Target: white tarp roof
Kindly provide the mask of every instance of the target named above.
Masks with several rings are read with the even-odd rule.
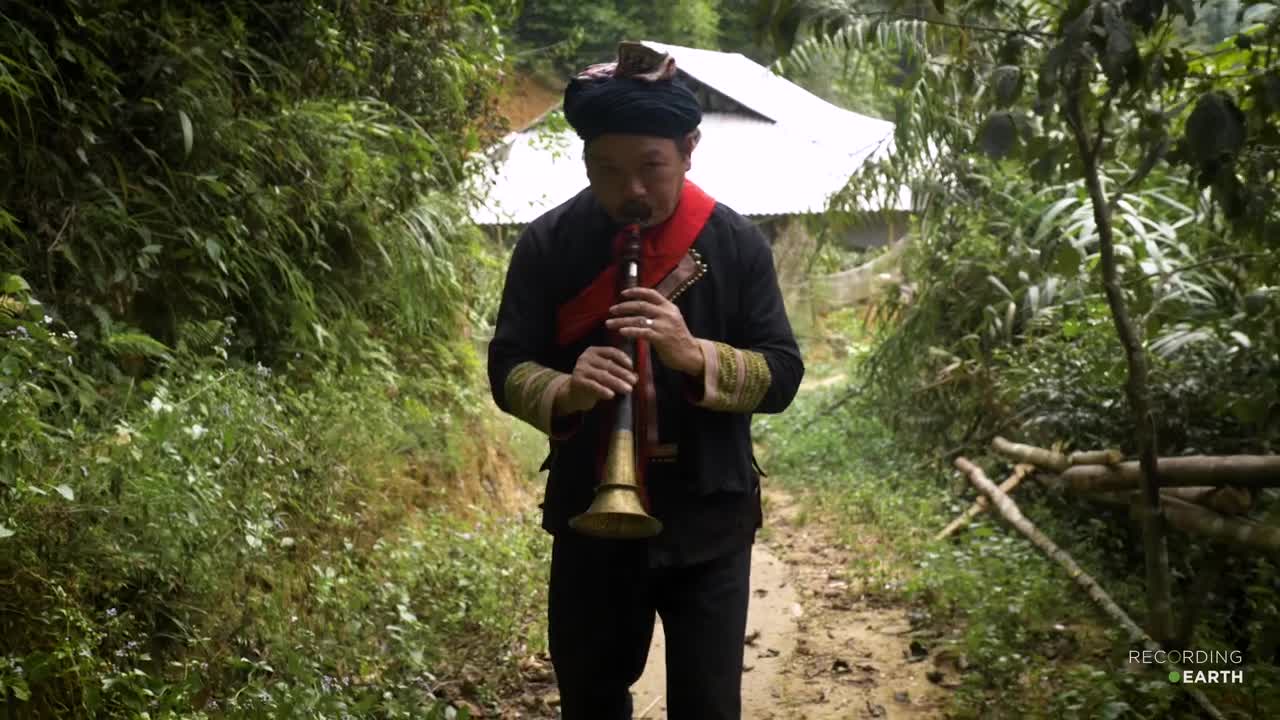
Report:
[[[825,210],[828,201],[872,155],[890,151],[894,124],[835,107],[741,55],[647,42],[649,46],[671,53],[681,71],[769,120],[721,112],[704,112],[701,141],[694,153],[688,178],[729,207],[748,216],[819,213]],[[508,136],[498,154],[505,157],[480,177],[482,201],[472,212],[472,220],[480,225],[525,224],[584,189],[588,183],[582,159],[582,141],[571,131],[556,133],[535,127]]]

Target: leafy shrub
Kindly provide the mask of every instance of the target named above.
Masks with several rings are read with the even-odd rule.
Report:
[[[354,716],[415,717],[431,696],[433,674],[481,656],[501,670],[531,652],[520,639],[536,632],[546,544],[535,522],[464,521],[439,512],[409,515],[434,497],[420,482],[400,474],[404,450],[447,454],[475,421],[405,423],[410,408],[439,404],[403,375],[400,400],[387,403],[384,373],[322,370],[306,386],[260,367],[222,365],[177,372],[138,384],[141,407],[102,431],[79,427],[42,443],[27,443],[29,467],[47,467],[46,473],[20,472],[0,494],[0,576],[9,588],[0,604],[0,630],[7,638],[3,682],[31,717],[85,717],[97,714],[185,712],[219,707],[231,717],[295,716],[344,711]]]

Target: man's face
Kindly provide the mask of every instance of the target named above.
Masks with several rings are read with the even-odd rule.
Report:
[[[621,223],[642,218],[642,225],[655,225],[669,217],[678,203],[685,174],[691,167],[690,157],[695,135],[678,141],[665,138],[618,134],[606,134],[593,139],[585,151],[587,173],[593,193],[613,219]]]

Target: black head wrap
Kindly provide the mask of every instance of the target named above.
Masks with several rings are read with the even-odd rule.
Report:
[[[634,134],[677,139],[696,129],[703,117],[696,96],[676,76],[675,61],[670,56],[637,43],[620,43],[617,62],[591,66],[571,80],[565,91],[564,112],[566,120],[586,142],[606,133]]]

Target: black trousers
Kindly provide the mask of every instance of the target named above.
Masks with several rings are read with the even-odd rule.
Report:
[[[738,720],[741,716],[741,682],[752,545],[747,541],[740,548],[697,565],[651,569],[645,542],[602,540],[565,533],[554,538],[549,593],[549,649],[560,689],[562,720],[631,720],[633,708],[629,687],[643,675],[657,613],[662,619],[666,640],[667,702],[669,720]]]

